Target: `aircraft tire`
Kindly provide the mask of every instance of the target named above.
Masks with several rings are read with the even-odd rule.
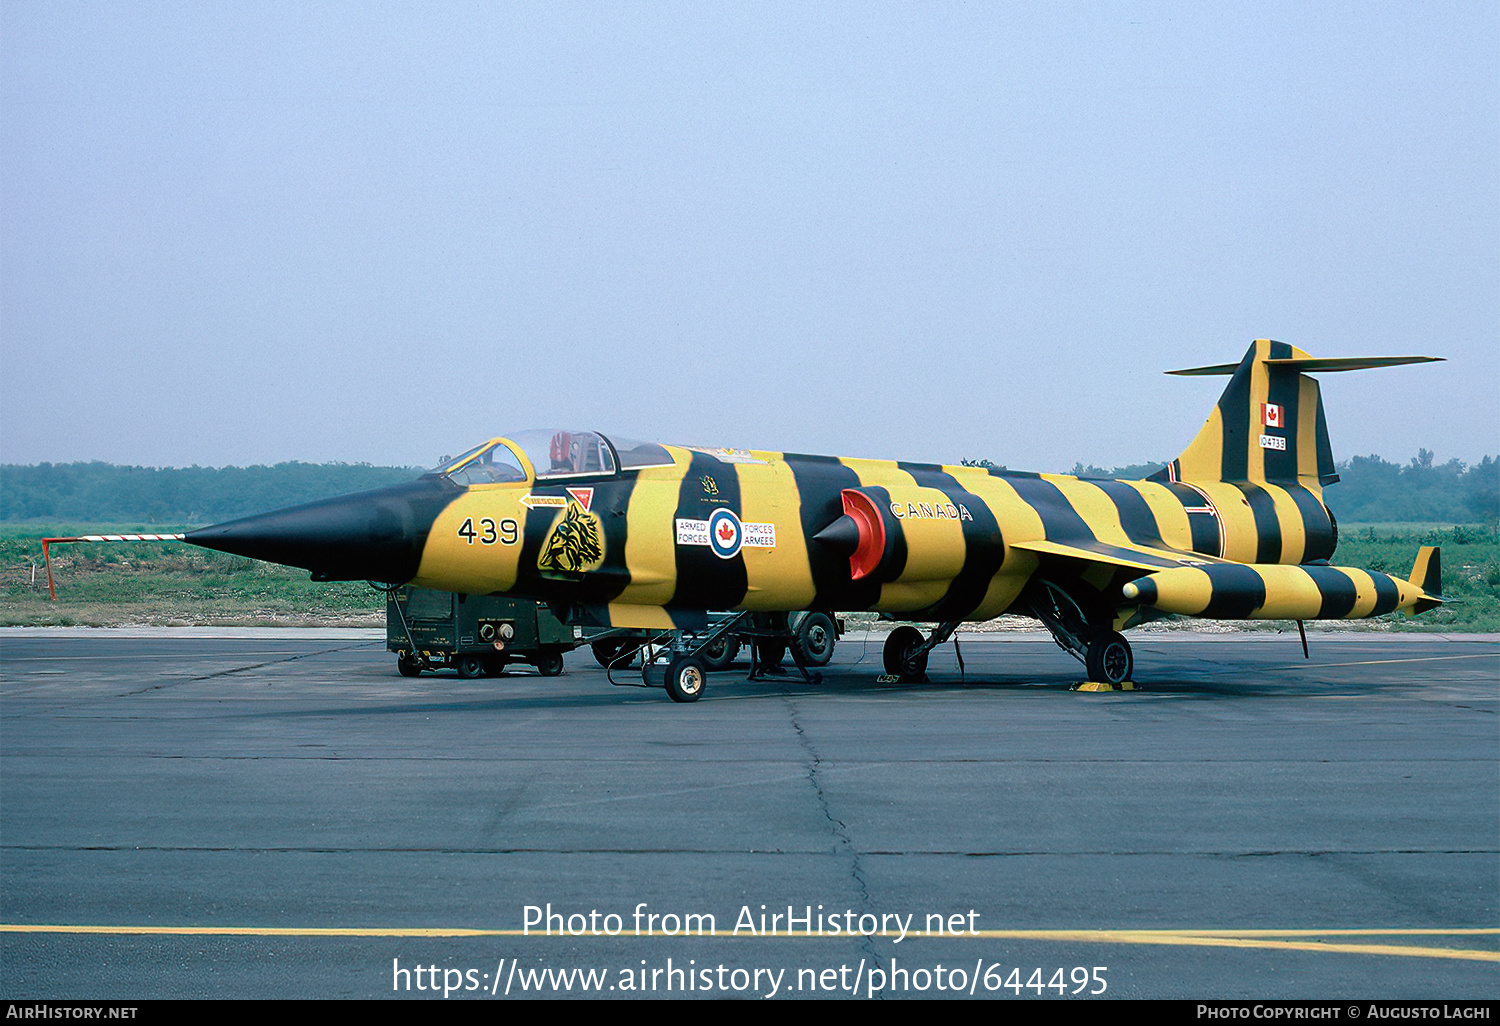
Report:
[[[668,666],[665,681],[665,686],[668,694],[674,702],[685,703],[697,701],[702,694],[706,685],[707,673],[703,660],[699,656],[683,655],[672,660]]]
[[[837,629],[832,617],[823,612],[812,612],[805,615],[796,626],[793,644],[804,665],[821,667],[827,665],[831,660],[836,643]]]
[[[1133,671],[1133,653],[1127,640],[1118,632],[1110,631],[1096,637],[1088,643],[1086,651],[1086,665],[1090,681],[1117,685],[1131,680]]]
[[[541,676],[549,677],[559,676],[563,672],[564,662],[562,653],[554,649],[545,649],[538,656],[535,664]]]
[[[465,679],[476,679],[484,675],[485,670],[483,657],[476,655],[463,655],[455,658],[454,665],[460,678]]]
[[[887,674],[897,676],[905,683],[921,682],[925,677],[928,653],[914,654],[916,649],[924,640],[920,630],[908,625],[903,625],[890,632],[883,648],[883,662]]]
[[[398,672],[402,677],[413,678],[420,676],[423,668],[422,664],[408,652],[399,652],[397,659]]]
[[[739,638],[731,634],[727,634],[722,636],[714,642],[700,650],[698,654],[703,658],[706,668],[713,671],[721,671],[731,666],[738,654],[740,646]]]

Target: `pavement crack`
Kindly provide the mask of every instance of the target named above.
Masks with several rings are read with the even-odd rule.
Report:
[[[366,647],[364,643],[348,645],[297,654],[254,664],[240,666],[203,675],[168,681],[132,691],[120,693],[114,697],[129,697],[180,685],[201,682],[309,658]]]
[[[790,695],[785,700],[788,708],[790,721],[807,759],[807,779],[813,789],[818,805],[831,826],[836,840],[835,851],[849,858],[850,876],[855,886],[861,913],[874,913],[874,909],[859,852],[853,843],[846,824],[832,813],[821,779],[822,760],[800,721],[797,703]],[[883,971],[886,967],[880,954],[876,951],[871,937],[863,936],[858,947]]]

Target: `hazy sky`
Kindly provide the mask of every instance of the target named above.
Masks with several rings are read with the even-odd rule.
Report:
[[[977,456],[1035,471],[1173,457],[1196,432],[1225,379],[1163,377],[1165,369],[1237,360],[1254,337],[1274,337],[1320,355],[1446,355],[1449,363],[1324,377],[1335,456],[1377,453],[1402,461],[1421,446],[1471,461],[1500,447],[1500,4],[1349,4],[883,3],[0,3],[0,22],[0,462],[89,460],[166,465],[342,460],[421,465],[513,428],[570,425],[665,441],[941,461]]]

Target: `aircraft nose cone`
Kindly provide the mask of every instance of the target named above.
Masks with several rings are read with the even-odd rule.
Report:
[[[187,543],[308,570],[316,580],[370,580],[385,583],[403,583],[415,576],[427,537],[436,516],[460,491],[443,480],[423,478],[415,482],[320,501],[206,527],[186,534]]]

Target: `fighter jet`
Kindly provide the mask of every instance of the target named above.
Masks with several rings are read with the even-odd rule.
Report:
[[[902,680],[923,680],[928,653],[962,624],[1016,612],[1040,619],[1060,646],[1083,662],[1089,680],[1117,686],[1133,678],[1133,653],[1122,631],[1167,614],[1236,619],[1348,619],[1427,610],[1441,603],[1439,552],[1423,547],[1408,578],[1330,564],[1339,531],[1321,493],[1337,479],[1316,374],[1437,360],[1433,357],[1315,358],[1286,343],[1257,339],[1239,362],[1168,373],[1229,376],[1229,384],[1187,450],[1145,481],[1098,480],[1000,469],[645,443],[585,430],[528,431],[488,440],[410,483],[290,508],[189,532],[189,543],[307,569],[318,580],[361,580],[471,594],[509,594],[543,600],[576,623],[676,631],[664,681],[673,700],[696,701],[707,679],[703,651],[738,625],[795,611],[875,611],[889,619],[934,625],[925,635],[910,624],[892,630],[884,647],[885,669]],[[738,614],[709,621],[709,610]]]

